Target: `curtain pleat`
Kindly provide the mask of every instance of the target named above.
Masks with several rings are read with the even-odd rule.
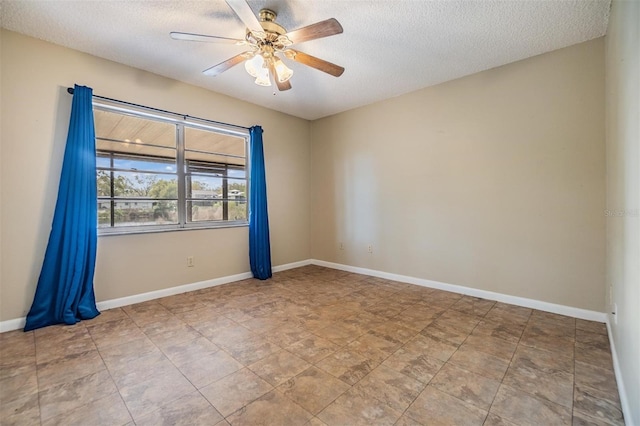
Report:
[[[95,131],[94,125],[91,88],[75,85],[69,128],[52,227],[32,306],[27,316],[25,331],[56,324],[73,324],[83,319],[90,319],[100,314],[96,307],[93,283],[97,241],[97,205],[96,182]]]
[[[250,129],[250,155],[251,160],[249,206],[249,246],[250,266],[254,277],[263,280],[272,277],[267,201],[265,168],[262,135],[263,131],[260,126],[255,126]]]

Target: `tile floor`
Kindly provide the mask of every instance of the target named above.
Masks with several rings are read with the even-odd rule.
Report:
[[[106,311],[95,319],[72,326],[53,326],[27,333],[17,331],[0,334],[0,424],[5,425],[161,425],[261,425],[486,425],[623,424],[605,325],[476,298],[314,266],[276,273],[271,281],[249,280]]]

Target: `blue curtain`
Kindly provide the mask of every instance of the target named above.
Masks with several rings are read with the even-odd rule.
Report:
[[[272,277],[269,232],[265,170],[262,135],[263,131],[260,126],[255,126],[250,129],[250,157],[251,161],[249,207],[249,244],[250,266],[254,277],[263,280]]]
[[[27,316],[25,331],[56,324],[73,324],[82,319],[91,319],[100,314],[96,307],[93,280],[96,255],[97,230],[95,134],[92,103],[92,88],[76,85],[74,90],[69,128],[52,227],[32,306]]]

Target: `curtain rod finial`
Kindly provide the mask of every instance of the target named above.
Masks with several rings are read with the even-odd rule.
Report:
[[[74,94],[74,88],[70,87],[69,88],[68,86],[67,91],[69,94]]]

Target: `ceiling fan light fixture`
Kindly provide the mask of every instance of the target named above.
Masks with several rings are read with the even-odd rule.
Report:
[[[264,67],[264,59],[261,54],[256,54],[252,59],[245,61],[245,70],[253,77],[259,77],[257,76],[264,71],[261,70],[267,70]]]
[[[264,68],[262,68],[262,69],[258,74],[255,81],[255,84],[262,86],[271,86],[271,81],[270,81],[268,69]]]
[[[288,81],[293,75],[293,70],[287,67],[281,59],[274,57],[274,66],[279,81],[284,82]]]

